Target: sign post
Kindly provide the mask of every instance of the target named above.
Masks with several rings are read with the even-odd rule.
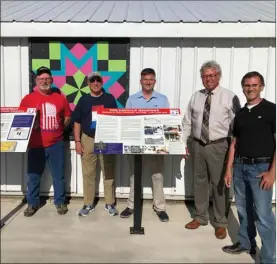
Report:
[[[182,136],[182,123],[180,109],[104,109],[97,110],[96,122],[95,145],[94,152],[98,154],[129,154],[134,155],[134,223],[130,230],[130,234],[144,234],[144,229],[141,225],[142,219],[142,157],[145,155],[181,155],[185,154],[185,145]]]

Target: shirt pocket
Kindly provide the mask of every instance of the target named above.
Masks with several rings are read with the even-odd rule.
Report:
[[[196,108],[193,108],[191,112],[191,115],[192,119],[197,120],[199,117],[203,112],[200,110]]]

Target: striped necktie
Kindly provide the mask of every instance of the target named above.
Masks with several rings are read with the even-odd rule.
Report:
[[[207,96],[204,107],[203,116],[201,131],[201,137],[200,139],[206,144],[209,140],[209,119],[210,113],[211,101],[211,97],[212,93],[210,91],[207,95]]]

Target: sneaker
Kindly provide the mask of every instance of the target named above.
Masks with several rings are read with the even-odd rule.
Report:
[[[230,246],[226,246],[222,248],[223,251],[230,254],[236,254],[247,253],[253,255],[257,254],[256,253],[256,246],[253,245],[250,250],[243,247],[242,247],[240,243],[238,243],[240,242],[236,243]]]
[[[60,204],[56,206],[56,207],[58,214],[63,215],[65,215],[68,211],[67,205],[65,204]]]
[[[78,215],[81,216],[86,216],[91,212],[95,210],[95,207],[91,205],[84,205],[82,209],[80,210]]]
[[[38,207],[35,207],[31,205],[28,205],[28,206],[24,212],[24,216],[26,217],[30,217],[34,215],[38,209]]]
[[[134,210],[129,208],[130,207],[126,207],[124,211],[121,212],[120,217],[123,218],[128,218],[133,214]]]
[[[118,215],[118,211],[114,205],[107,205],[106,203],[105,208],[105,209],[111,216],[115,216]]]
[[[157,211],[154,207],[153,205],[153,209],[156,213],[159,218],[160,221],[163,222],[168,222],[169,220],[169,218],[166,212],[164,211]]]

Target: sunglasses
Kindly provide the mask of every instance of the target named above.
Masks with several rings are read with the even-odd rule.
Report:
[[[93,77],[90,79],[89,80],[90,83],[94,83],[96,81],[98,83],[102,83],[102,78],[101,78],[97,76],[95,77]]]

